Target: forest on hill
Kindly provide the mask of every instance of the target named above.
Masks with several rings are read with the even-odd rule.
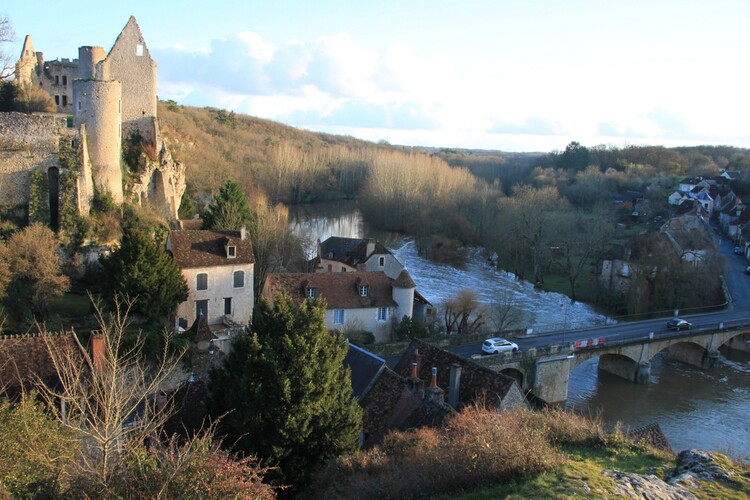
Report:
[[[186,163],[188,189],[183,201],[184,217],[204,208],[227,178],[239,182],[250,199],[261,198],[271,204],[291,204],[354,198],[367,220],[380,228],[413,235],[421,251],[436,260],[460,262],[460,248],[465,245],[480,245],[497,256],[498,266],[545,289],[551,286],[573,298],[598,303],[613,312],[633,313],[713,303],[716,289],[699,286],[686,288],[706,293],[675,294],[670,283],[702,274],[671,262],[672,275],[663,277],[649,298],[614,297],[596,285],[595,274],[603,259],[616,255],[633,235],[651,229],[648,223],[669,217],[673,211],[666,201],[683,176],[718,176],[723,170],[738,171],[750,179],[750,150],[727,146],[702,146],[675,148],[656,146],[586,146],[573,141],[562,150],[545,153],[512,153],[442,148],[405,147],[301,130],[274,122],[212,108],[194,108],[163,101],[159,106],[160,124],[176,158]],[[647,202],[649,220],[633,220],[631,208],[616,208],[616,196],[637,190]],[[733,181],[732,189],[741,197],[750,193],[747,181]]]

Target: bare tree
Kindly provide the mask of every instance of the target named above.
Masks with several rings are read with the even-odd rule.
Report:
[[[519,308],[513,295],[507,292],[503,292],[498,296],[498,301],[494,303],[491,309],[490,319],[496,331],[500,332],[518,326],[523,318],[523,312]]]
[[[40,326],[50,358],[60,382],[58,386],[51,388],[39,381],[37,385],[42,396],[51,407],[60,407],[59,422],[84,444],[77,464],[81,469],[81,476],[91,478],[101,490],[106,492],[114,478],[117,467],[128,454],[139,449],[148,438],[155,436],[168,417],[170,405],[156,397],[161,384],[172,371],[178,359],[168,354],[168,342],[164,342],[164,349],[156,360],[146,367],[142,360],[143,337],[138,335],[130,347],[125,345],[124,336],[129,323],[127,319],[132,301],[116,299],[114,313],[106,315],[95,302],[96,314],[100,329],[94,336],[92,353],[82,345],[75,334],[71,332],[73,342],[69,344],[54,343],[44,326]]]
[[[444,322],[446,334],[450,335],[454,331],[459,335],[472,333],[478,330],[484,326],[485,316],[485,310],[479,302],[476,293],[467,289],[459,291],[456,295],[447,299],[443,304],[444,314]]]
[[[15,42],[15,34],[9,19],[7,16],[0,16],[0,81],[9,79],[14,73],[15,69],[11,55],[4,50],[4,44]]]

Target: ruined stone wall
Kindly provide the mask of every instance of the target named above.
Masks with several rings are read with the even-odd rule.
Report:
[[[123,134],[127,135],[131,129],[135,127],[139,129],[144,137],[148,138],[154,135],[153,129],[154,119],[157,115],[156,82],[156,65],[151,57],[143,37],[134,17],[131,17],[110,51],[107,57],[111,79],[120,81],[122,85],[122,112]]]
[[[30,176],[32,170],[41,170],[46,173],[49,168],[58,166],[59,137],[68,133],[65,116],[51,114],[31,115],[20,113],[0,113],[0,205],[7,208],[28,203]]]

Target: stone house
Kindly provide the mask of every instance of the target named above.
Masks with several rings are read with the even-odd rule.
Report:
[[[180,230],[170,232],[165,246],[181,269],[189,288],[189,298],[178,306],[175,321],[175,329],[188,329],[201,315],[209,326],[227,324],[249,325],[254,305],[254,260],[252,244],[244,228],[239,231]]]
[[[381,271],[393,279],[397,278],[404,267],[387,248],[374,239],[364,239],[337,237],[333,236],[318,244],[317,256],[314,260],[314,271],[319,273],[332,272],[374,272]]]
[[[321,297],[327,301],[325,321],[329,329],[345,331],[368,331],[374,334],[376,342],[384,342],[389,340],[394,323],[400,321],[404,316],[413,317],[416,287],[407,270],[403,270],[396,279],[389,278],[384,272],[331,273],[288,273],[268,274],[260,296],[272,301],[281,292],[287,293],[298,306],[306,299]]]

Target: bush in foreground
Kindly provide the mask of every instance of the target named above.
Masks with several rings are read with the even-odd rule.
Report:
[[[569,444],[601,443],[605,434],[600,426],[581,416],[556,410],[535,413],[523,410],[503,412],[477,407],[471,407],[452,417],[442,429],[425,428],[389,434],[380,446],[336,460],[317,481],[313,494],[321,498],[385,498],[395,495],[405,497],[462,491],[528,476],[559,468],[565,463],[565,456],[558,446]]]

